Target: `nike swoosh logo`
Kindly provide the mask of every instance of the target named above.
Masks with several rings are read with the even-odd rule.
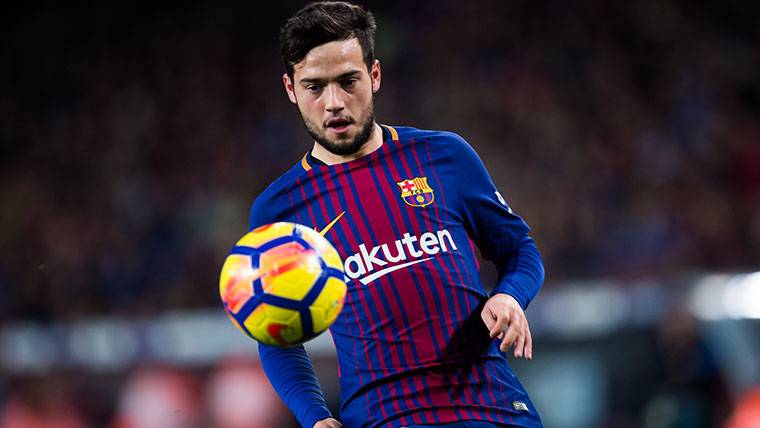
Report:
[[[339,215],[320,231],[319,232],[320,235],[323,236],[330,230],[345,213],[345,211],[344,211],[339,214]]]
[[[432,259],[432,257],[416,260],[398,265],[393,266],[383,269],[372,274],[364,277],[360,279],[360,282],[365,285],[366,285],[380,277],[392,272],[403,268],[412,265],[426,261]]]

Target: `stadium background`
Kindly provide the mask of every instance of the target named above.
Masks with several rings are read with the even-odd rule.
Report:
[[[535,336],[535,361],[514,363],[549,427],[757,427],[760,377],[760,278],[749,274],[760,268],[760,3],[747,1],[521,2],[444,0],[425,2],[366,2],[379,22],[376,51],[383,67],[384,85],[375,102],[380,122],[459,131],[478,150],[504,195],[532,226],[549,273],[543,290],[528,312]],[[301,2],[94,3],[29,2],[4,7],[0,22],[0,428],[287,427],[295,423],[273,396],[256,361],[255,347],[224,319],[217,293],[217,275],[229,246],[245,231],[250,202],[266,184],[299,159],[310,144],[297,114],[281,91],[277,29]],[[309,345],[331,406],[337,407],[336,365],[327,335]]]

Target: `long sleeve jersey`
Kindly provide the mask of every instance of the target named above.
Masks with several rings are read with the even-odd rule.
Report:
[[[474,420],[529,427],[541,426],[537,411],[498,348],[499,341],[491,339],[479,313],[488,297],[480,278],[475,246],[498,267],[499,279],[492,293],[509,293],[526,309],[544,280],[543,265],[526,223],[514,213],[497,189],[477,154],[464,139],[453,133],[383,125],[383,144],[379,149],[359,159],[336,165],[324,165],[308,154],[257,197],[251,209],[250,228],[285,220],[324,230],[343,259],[348,288],[344,308],[330,330],[337,351],[341,392],[340,419],[346,427],[397,427]],[[304,427],[311,428],[316,421],[330,416],[304,347],[275,347],[259,344],[261,360],[271,383]]]

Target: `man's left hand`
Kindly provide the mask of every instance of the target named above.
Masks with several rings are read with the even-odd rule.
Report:
[[[514,357],[519,358],[524,356],[528,359],[532,359],[532,339],[527,319],[521,306],[512,296],[502,293],[498,293],[488,299],[481,313],[481,317],[489,331],[491,338],[497,338],[502,340],[500,347],[501,352],[506,352],[510,347],[514,345]]]

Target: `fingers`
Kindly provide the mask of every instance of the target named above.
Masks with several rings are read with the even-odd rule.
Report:
[[[514,355],[516,358],[520,358],[524,357],[528,359],[532,359],[532,338],[527,320],[524,318],[517,318],[514,322],[509,325],[509,328],[503,336],[500,346],[500,350],[503,352],[509,351],[510,347],[514,346]]]
[[[489,333],[491,338],[495,338],[500,336],[504,334],[504,331],[509,323],[510,319],[509,315],[504,315],[498,317],[491,328]]]
[[[525,355],[528,360],[532,359],[532,335],[530,331],[530,328],[528,326],[527,331],[525,346]]]
[[[526,336],[523,331],[523,334],[519,334],[515,342],[514,351],[514,355],[516,358],[520,358],[523,356],[524,352],[524,348],[526,340]]]
[[[490,308],[486,307],[481,311],[481,317],[484,323],[488,329],[490,337],[493,338],[497,337],[501,340],[504,336],[504,331],[509,321],[509,315],[498,317]]]
[[[481,312],[481,317],[488,330],[490,331],[496,321],[496,317],[494,315],[490,310],[488,307],[484,307],[482,311]]]
[[[515,341],[520,335],[520,328],[516,322],[510,325],[504,337],[500,346],[500,351],[505,352],[512,346]]]

